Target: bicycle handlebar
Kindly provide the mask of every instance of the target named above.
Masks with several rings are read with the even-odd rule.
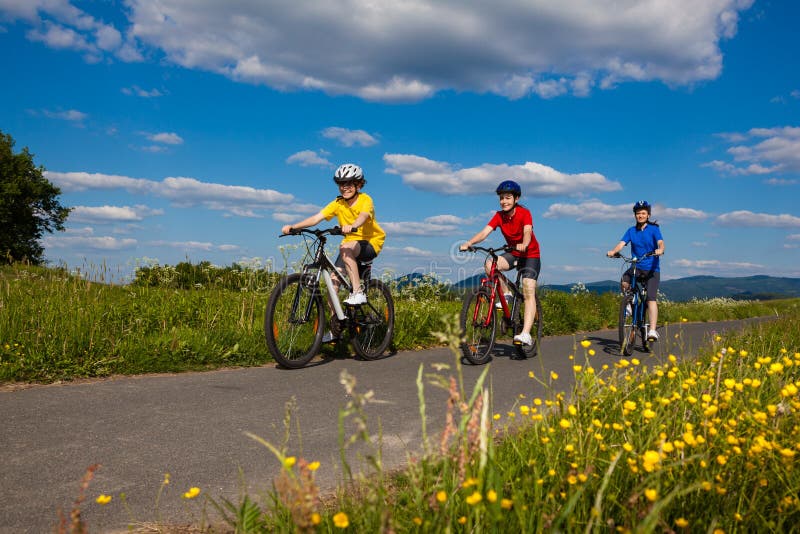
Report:
[[[314,228],[310,229],[302,228],[298,229],[292,228],[289,233],[279,235],[279,237],[283,237],[295,235],[308,234],[313,235],[318,238],[319,238],[325,235],[344,235],[340,226],[335,226],[330,228],[324,229],[318,229]]]
[[[505,245],[501,247],[493,248],[489,248],[477,246],[472,245],[466,251],[478,252],[479,251],[485,252],[493,256],[496,256],[497,252],[503,251],[504,252],[511,252],[515,250],[514,248],[508,245]]]
[[[636,257],[632,256],[629,257],[624,255],[619,252],[609,258],[619,258],[623,259],[626,263],[637,263],[642,260],[649,257],[656,256],[655,251],[656,250],[649,252],[644,255],[640,257]]]

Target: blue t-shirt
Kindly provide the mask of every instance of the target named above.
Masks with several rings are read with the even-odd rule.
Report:
[[[640,258],[646,254],[655,250],[658,248],[658,241],[663,240],[659,227],[651,223],[645,226],[642,230],[638,230],[635,225],[629,228],[620,240],[631,245],[631,254],[636,257]],[[660,272],[659,256],[653,256],[643,259],[638,265],[638,269],[646,271]]]

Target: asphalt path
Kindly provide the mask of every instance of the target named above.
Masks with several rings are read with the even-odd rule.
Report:
[[[304,369],[289,371],[271,365],[198,373],[126,377],[0,390],[0,533],[52,533],[61,509],[68,515],[88,465],[101,464],[88,489],[82,512],[91,532],[125,532],[128,524],[159,522],[184,524],[199,520],[202,500],[186,501],[179,496],[193,485],[218,500],[222,497],[236,501],[243,490],[256,497],[269,488],[280,466],[270,451],[244,433],[252,433],[298,457],[322,462],[316,477],[323,490],[332,490],[342,478],[338,441],[338,414],[350,400],[339,380],[344,370],[356,378],[356,392],[373,391],[376,400],[364,409],[374,442],[381,441],[385,468],[401,467],[409,456],[421,453],[422,428],[416,380],[421,365],[426,374],[452,375],[456,359],[446,347],[427,350],[397,353],[373,362],[344,358],[319,359]],[[485,382],[492,392],[494,414],[515,410],[520,398],[545,397],[548,391],[528,375],[559,374],[553,388],[568,392],[573,382],[572,364],[583,362],[584,350],[578,343],[587,338],[596,354],[589,359],[596,370],[619,361],[615,330],[545,338],[538,357],[515,362],[508,339],[499,341]],[[650,353],[633,353],[645,366],[663,362],[670,353],[680,358],[693,358],[714,333],[737,329],[754,320],[670,325],[661,330],[661,339]],[[444,427],[447,393],[425,381],[426,431],[433,444]],[[463,366],[464,385],[469,392],[485,367]],[[365,468],[354,448],[347,456],[354,469]],[[110,503],[102,507],[93,500],[102,493],[114,496]],[[155,507],[165,473],[170,473],[170,479]],[[285,424],[289,402],[294,403],[287,430]],[[439,364],[450,364],[451,371],[438,369]],[[354,431],[352,422],[345,427],[348,436]],[[121,502],[120,493],[126,494],[127,507]]]

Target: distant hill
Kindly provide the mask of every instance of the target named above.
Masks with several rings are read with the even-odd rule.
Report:
[[[800,297],[800,278],[775,277],[763,275],[745,277],[696,276],[660,281],[660,291],[671,301],[686,301],[696,298],[701,299],[719,297],[753,300],[766,300],[780,298]],[[606,280],[584,284],[586,289],[594,293],[616,292],[620,289],[618,281]],[[478,286],[483,275],[479,274],[461,281],[453,285],[454,289],[461,291]],[[575,284],[554,285],[543,286],[545,289],[570,292]]]

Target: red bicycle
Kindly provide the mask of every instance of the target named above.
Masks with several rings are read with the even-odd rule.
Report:
[[[492,259],[488,276],[481,278],[480,286],[465,296],[460,317],[460,324],[463,338],[462,347],[463,357],[469,362],[476,365],[484,364],[490,360],[497,333],[497,324],[501,322],[501,332],[510,331],[512,336],[521,333],[524,317],[524,296],[519,286],[519,272],[514,284],[497,268],[498,252],[511,252],[512,247],[488,248],[473,246],[468,250],[485,252]],[[542,314],[538,291],[535,296],[536,302],[536,312],[532,329],[533,345],[525,345],[515,342],[516,358],[521,359],[535,356],[538,352],[542,331]],[[503,281],[511,292],[512,298],[507,300],[502,290],[501,281]]]

